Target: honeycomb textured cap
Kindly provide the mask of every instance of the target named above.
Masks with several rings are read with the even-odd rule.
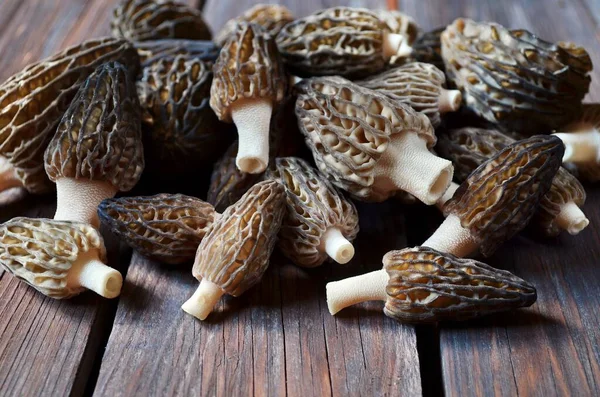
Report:
[[[130,190],[138,181],[144,168],[144,158],[141,131],[140,108],[135,85],[124,66],[114,61],[98,67],[80,88],[75,98],[67,110],[58,127],[56,134],[49,144],[45,154],[45,166],[47,174],[52,181],[62,178],[88,179],[105,181],[122,191]]]
[[[212,65],[218,56],[220,48],[211,41],[178,39],[159,39],[161,40],[140,41],[133,43],[139,55],[142,69],[146,68],[161,59],[169,59],[181,56],[188,60],[193,59],[203,61],[208,65]]]
[[[362,86],[383,93],[392,99],[408,105],[415,110],[424,114],[428,117],[435,128],[441,124],[441,118],[439,110],[439,100],[445,81],[445,74],[433,65],[425,63],[414,62],[406,65],[389,70],[356,83]]]
[[[526,134],[545,133],[570,121],[578,112],[583,98],[588,91],[591,80],[589,73],[592,69],[592,63],[586,50],[571,43],[549,43],[524,30],[509,30],[495,23],[477,23],[471,20],[459,18],[447,27],[442,36],[442,53],[448,77],[463,91],[466,103],[474,112],[505,130],[519,131]]]
[[[123,0],[113,11],[111,26],[113,36],[125,38],[134,41],[165,39],[175,39],[210,40],[212,35],[208,26],[204,20],[201,12],[180,2],[168,0]]]
[[[478,243],[481,253],[485,256],[490,256],[497,248],[527,225],[539,203],[540,199],[549,189],[553,179],[561,164],[564,151],[564,146],[558,137],[538,135],[509,145],[476,169],[459,187],[452,198],[446,204],[444,209],[445,215],[452,214],[461,219],[461,226],[469,230],[474,241]]]
[[[389,274],[389,281],[386,289],[387,297],[384,312],[387,316],[403,322],[417,323],[450,320],[463,320],[493,313],[532,305],[537,299],[536,291],[533,285],[507,271],[494,268],[486,264],[470,259],[463,259],[425,247],[415,247],[387,253],[383,258],[384,269]]]
[[[322,175],[305,161],[299,158],[290,157],[276,158],[275,167],[266,175],[281,182],[285,188],[287,209],[279,236],[278,244],[283,253],[297,264],[304,267],[315,267],[323,264],[328,257],[327,253],[320,247],[326,231],[330,228],[337,228],[346,239],[351,242],[356,236],[359,230],[357,210],[353,203],[347,199]]]
[[[177,264],[193,260],[198,246],[214,221],[215,215],[214,208],[209,204],[199,199],[179,194],[160,194],[152,196],[126,197],[104,200],[98,208],[98,215],[102,222],[110,227],[112,232],[141,254],[157,261],[170,264]]]
[[[275,4],[257,4],[246,11],[239,17],[229,20],[223,27],[216,36],[214,41],[222,46],[234,32],[238,22],[251,22],[260,25],[268,35],[275,37],[286,24],[294,20],[292,12],[286,6]]]
[[[384,55],[384,31],[389,30],[388,26],[378,18],[376,14],[366,9],[345,7],[335,7],[320,11],[308,16],[296,20],[283,27],[276,38],[277,46],[288,68],[295,74],[302,76],[338,75],[350,78],[358,78],[381,71],[385,68],[386,62]]]
[[[103,239],[97,230],[88,224],[46,219],[37,219],[18,217],[0,225],[0,262],[5,269],[37,290],[50,297],[59,299],[68,298],[81,293],[84,287],[72,288],[67,285],[67,274],[80,254],[93,250],[97,250],[101,261],[106,261],[106,254]]]
[[[387,148],[393,134],[399,134],[406,131],[416,133],[427,141],[429,148],[435,144],[436,139],[432,125],[426,116],[413,110],[408,106],[391,100],[383,94],[357,85],[341,77],[334,76],[308,79],[297,85],[298,95],[296,103],[296,112],[300,129],[304,136],[320,171],[325,175],[338,187],[363,200],[377,200],[381,201],[388,197],[379,197],[372,187],[375,177],[374,169],[382,155]]]
[[[180,174],[202,167],[217,159],[229,137],[229,127],[221,124],[209,106],[211,85],[213,75],[208,64],[198,59],[189,59],[185,56],[179,55],[174,58],[160,58],[145,67],[138,82],[138,92],[143,113],[142,124],[144,139],[144,149],[148,159],[149,171],[154,174]]]
[[[285,209],[285,192],[283,186],[275,181],[264,181],[255,185],[235,204],[229,207],[214,223],[198,248],[192,273],[198,280],[205,278],[218,286],[228,294],[234,296],[238,296],[254,285],[259,282],[268,266],[270,256],[275,245],[277,234],[280,228]]]
[[[134,77],[139,67],[139,58],[131,44],[124,40],[111,38],[100,38],[87,41],[79,45],[69,48],[46,59],[30,65],[4,82],[0,87],[0,155],[6,157],[15,168],[26,189],[33,193],[41,193],[51,190],[53,185],[44,172],[44,151],[56,131],[57,126],[76,94],[80,86],[97,67],[107,62],[117,61],[125,65]]]
[[[221,121],[232,122],[230,105],[240,99],[267,98],[271,99],[274,107],[282,101],[287,92],[288,79],[272,38],[258,25],[253,23],[241,22],[236,25],[236,29],[224,45],[213,68],[214,77],[211,89],[210,105]]]

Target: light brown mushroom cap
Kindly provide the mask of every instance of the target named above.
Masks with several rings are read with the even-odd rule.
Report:
[[[259,25],[270,35],[275,37],[286,24],[294,20],[292,12],[286,6],[275,4],[256,4],[238,17],[228,21],[214,38],[215,43],[222,46],[234,32],[238,22],[251,22]]]

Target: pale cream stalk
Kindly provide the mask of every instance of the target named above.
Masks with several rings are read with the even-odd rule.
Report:
[[[240,99],[234,102],[231,106],[231,114],[238,131],[238,151],[236,159],[236,166],[243,172],[254,174],[262,173],[267,167],[269,159],[269,138],[270,122],[273,108],[271,99],[267,98],[252,98],[250,99]]]
[[[73,288],[82,286],[106,298],[114,298],[119,296],[123,283],[123,279],[120,272],[104,264],[99,258],[99,254],[98,250],[90,250],[78,256],[68,273],[67,278],[67,285]]]
[[[560,211],[555,220],[558,226],[562,229],[566,230],[569,234],[574,235],[578,234],[589,225],[589,221],[585,215],[582,211],[574,202],[571,201],[561,205]]]
[[[438,108],[440,113],[444,113],[457,111],[460,108],[462,100],[462,93],[458,90],[447,90],[442,88],[439,95],[438,100]]]
[[[63,177],[56,180],[57,196],[57,208],[54,219],[87,223],[97,228],[99,224],[97,209],[100,203],[105,199],[114,197],[119,190],[107,181],[99,181],[84,179],[69,178]]]
[[[327,303],[329,311],[332,315],[347,307],[366,301],[384,301],[387,299],[386,288],[389,278],[388,272],[383,269],[361,275],[334,282],[330,282],[326,286]]]
[[[595,164],[600,162],[600,133],[597,129],[593,128],[591,130],[568,133],[557,133],[553,134],[562,140],[565,147],[565,151],[563,157],[563,162],[571,162],[577,164]]]
[[[385,58],[390,58],[394,56],[400,57],[409,56],[412,52],[412,48],[407,42],[406,37],[400,34],[392,33],[384,30],[383,39],[383,53]]]
[[[352,259],[355,253],[355,250],[351,242],[346,239],[338,228],[333,227],[327,229],[321,240],[320,250],[326,252],[328,256],[340,264],[346,264]]]
[[[437,208],[441,211],[443,211],[444,206],[454,195],[459,186],[456,182],[451,182],[450,185],[446,191],[435,204]]]
[[[438,228],[421,246],[429,247],[442,252],[451,254],[460,257],[465,257],[473,253],[478,249],[478,245],[468,229],[462,227],[460,219],[456,215],[450,214]]]
[[[217,285],[208,280],[203,278],[199,286],[192,296],[181,307],[183,311],[201,320],[205,320],[212,311],[222,296],[225,292]]]

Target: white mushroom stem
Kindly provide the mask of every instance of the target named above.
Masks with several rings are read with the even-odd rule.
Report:
[[[97,181],[85,179],[64,178],[60,178],[56,181],[57,195],[57,208],[54,219],[88,223],[97,228],[99,224],[97,212],[98,205],[105,199],[114,197],[119,190],[109,183],[104,181]]]
[[[123,279],[120,272],[104,264],[99,258],[99,254],[98,250],[91,250],[80,255],[73,264],[67,276],[67,285],[76,288],[81,286],[93,291],[106,298],[114,298],[119,296],[123,283]]]
[[[449,187],[448,187],[446,191],[435,204],[437,208],[441,211],[443,211],[444,206],[446,202],[450,200],[454,195],[459,186],[456,182],[451,182]]]
[[[388,31],[384,31],[383,38],[383,53],[385,58],[390,58],[394,56],[402,57],[410,55],[412,52],[412,47],[408,44],[405,36],[398,34],[392,33]]]
[[[391,141],[379,160],[375,168],[376,177],[373,185],[374,189],[385,192],[403,190],[411,194],[427,205],[433,205],[440,199],[452,181],[453,173],[453,166],[451,162],[434,155],[427,148],[426,141],[413,132],[407,131],[393,135]]]
[[[330,282],[326,286],[327,303],[329,311],[332,315],[347,307],[366,301],[384,301],[387,299],[386,288],[389,278],[388,273],[383,269],[361,275],[334,282]]]
[[[212,311],[222,296],[225,292],[217,285],[206,279],[203,278],[199,286],[192,296],[181,307],[185,312],[201,320],[205,320]]]
[[[0,156],[0,192],[13,188],[18,187],[23,187],[22,183],[18,177],[15,169],[9,161],[4,156]]]
[[[451,90],[441,89],[440,94],[438,98],[438,108],[440,113],[444,113],[457,111],[460,108],[462,100],[462,93],[458,90]]]
[[[571,201],[562,205],[559,213],[555,219],[558,226],[562,229],[566,230],[569,234],[573,235],[577,235],[579,233],[589,225],[589,221],[585,215],[582,211],[574,202]]]
[[[600,162],[600,132],[596,129],[590,129],[592,130],[569,133],[557,133],[553,134],[562,140],[565,146],[565,150],[563,158],[563,162],[583,163],[596,163]]]
[[[432,235],[421,245],[435,249],[441,252],[448,253],[460,257],[465,257],[471,254],[477,250],[478,246],[468,229],[462,227],[460,219],[456,215],[450,214]]]
[[[346,264],[352,259],[355,253],[355,250],[351,242],[346,239],[338,228],[333,227],[326,230],[321,240],[321,251],[325,251],[333,260],[340,264]]]
[[[236,166],[243,172],[257,174],[262,172],[266,169],[269,159],[269,137],[270,123],[272,112],[272,101],[268,98],[253,98],[251,99],[240,99],[233,103],[231,111],[232,118],[237,128],[239,140],[236,161]]]
[[[289,82],[290,86],[294,86],[304,80],[304,79],[298,76],[292,75],[290,75],[289,80]]]

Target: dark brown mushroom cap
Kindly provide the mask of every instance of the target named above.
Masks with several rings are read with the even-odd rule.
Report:
[[[374,90],[389,96],[392,100],[401,102],[408,105],[415,110],[424,114],[429,118],[433,126],[436,127],[441,123],[441,118],[439,110],[439,98],[446,80],[444,73],[433,65],[425,63],[414,62],[384,72],[370,77],[364,80],[357,82],[358,85]]]
[[[390,28],[372,12],[363,8],[335,7],[320,11],[287,24],[279,33],[276,38],[277,46],[289,70],[297,75],[304,76],[339,75],[349,78],[359,78],[384,70],[386,63],[383,50],[384,38],[384,31]]]
[[[267,173],[267,177],[280,181],[285,186],[287,210],[283,220],[278,242],[281,251],[290,259],[300,266],[307,267],[315,267],[324,263],[329,257],[320,247],[325,232],[330,228],[337,228],[348,241],[353,241],[359,230],[357,210],[353,203],[347,199],[322,175],[305,161],[301,159],[292,157],[285,157],[276,159],[274,168]]]
[[[214,223],[198,248],[196,258],[192,272],[198,280],[205,278],[220,287],[229,295],[238,296],[254,285],[259,282],[268,266],[270,256],[275,245],[277,234],[280,228],[285,209],[285,195],[283,186],[275,181],[264,181],[255,185],[235,204],[229,207]]]
[[[407,131],[419,134],[432,147],[436,140],[431,124],[426,116],[413,110],[409,106],[391,100],[383,94],[357,85],[341,77],[334,76],[308,79],[297,85],[298,95],[296,103],[296,113],[300,130],[305,136],[307,144],[312,151],[316,163],[320,171],[325,175],[338,187],[363,200],[381,201],[388,198],[372,188],[375,179],[374,168],[386,149],[393,135]]]
[[[212,65],[218,56],[220,48],[211,41],[197,40],[173,39],[160,39],[162,40],[144,41],[139,41],[133,43],[139,55],[142,69],[146,68],[161,59],[171,59],[182,55],[186,60],[193,59],[201,60],[207,64]]]
[[[482,254],[486,257],[492,255],[497,248],[527,225],[541,199],[547,192],[561,164],[564,151],[564,146],[558,137],[539,135],[516,142],[506,147],[476,169],[459,187],[452,198],[446,204],[444,210],[445,215],[453,214],[461,220],[461,226],[469,230],[472,237],[479,246]]]
[[[167,175],[179,174],[196,170],[216,160],[224,149],[229,137],[229,127],[219,122],[209,105],[210,97],[210,88],[213,76],[209,65],[198,59],[187,59],[181,56],[160,59],[144,68],[138,84],[138,92],[143,112],[142,122],[144,139],[144,149],[147,157],[148,171],[154,174]]]
[[[238,22],[251,22],[259,25],[270,35],[275,37],[286,24],[294,20],[294,16],[288,8],[282,5],[274,4],[257,4],[238,17],[228,21],[219,32],[214,39],[216,43],[223,45],[235,30]]]
[[[387,316],[403,322],[422,323],[449,320],[464,320],[492,313],[530,306],[537,300],[537,294],[533,285],[507,271],[498,269],[472,259],[463,259],[425,247],[415,247],[387,253],[383,258],[384,267],[390,278],[386,288],[387,297],[384,312]]]
[[[127,41],[111,38],[100,38],[84,42],[77,46],[71,47],[46,59],[30,65],[10,78],[0,86],[0,154],[8,159],[15,168],[26,189],[33,193],[42,193],[51,189],[52,185],[44,171],[44,152],[56,129],[59,122],[75,96],[80,86],[99,65],[112,61],[117,61],[127,66],[133,74],[137,73],[139,59],[135,50]]]
[[[592,66],[588,53],[582,48],[569,43],[549,43],[524,30],[509,30],[497,24],[489,23],[479,23],[459,18],[446,28],[442,36],[442,52],[448,77],[462,90],[467,105],[477,114],[498,125],[501,129],[530,134],[547,132],[570,121],[580,108],[582,99],[588,91]]]
[[[214,220],[215,216],[215,209],[211,205],[197,198],[178,194],[159,194],[154,196],[126,197],[105,200],[98,206],[98,213],[100,220],[110,228],[112,232],[141,254],[157,261],[172,264],[177,264],[193,260],[198,247]]]
[[[445,26],[422,34],[412,44],[412,51],[410,58],[414,59],[419,62],[423,62],[435,65],[440,71],[445,71],[444,62],[441,53],[441,35],[446,28]]]
[[[80,88],[76,96],[63,117],[55,135],[49,144],[45,154],[45,169],[52,182],[63,177],[105,181],[122,191],[130,190],[138,181],[144,168],[144,159],[141,132],[140,107],[134,82],[129,76],[128,70],[120,63],[112,62],[99,66]]]
[[[67,274],[80,254],[93,250],[97,250],[101,261],[106,261],[106,254],[103,239],[99,232],[90,225],[83,223],[45,219],[37,219],[18,217],[0,225],[0,263],[6,270],[47,296],[58,299],[68,298],[85,291],[83,287],[74,288],[67,285]]]
[[[114,9],[111,24],[112,34],[116,37],[122,37],[134,41],[165,39],[175,39],[210,40],[212,35],[208,26],[204,20],[201,11],[176,1],[166,0],[122,0],[120,4]]]
[[[210,105],[220,119],[232,123],[230,105],[238,100],[260,98],[271,99],[273,106],[278,105],[284,98],[287,92],[288,80],[273,40],[258,24],[242,22],[236,25],[236,30],[224,45],[213,68],[214,78],[211,90]]]

